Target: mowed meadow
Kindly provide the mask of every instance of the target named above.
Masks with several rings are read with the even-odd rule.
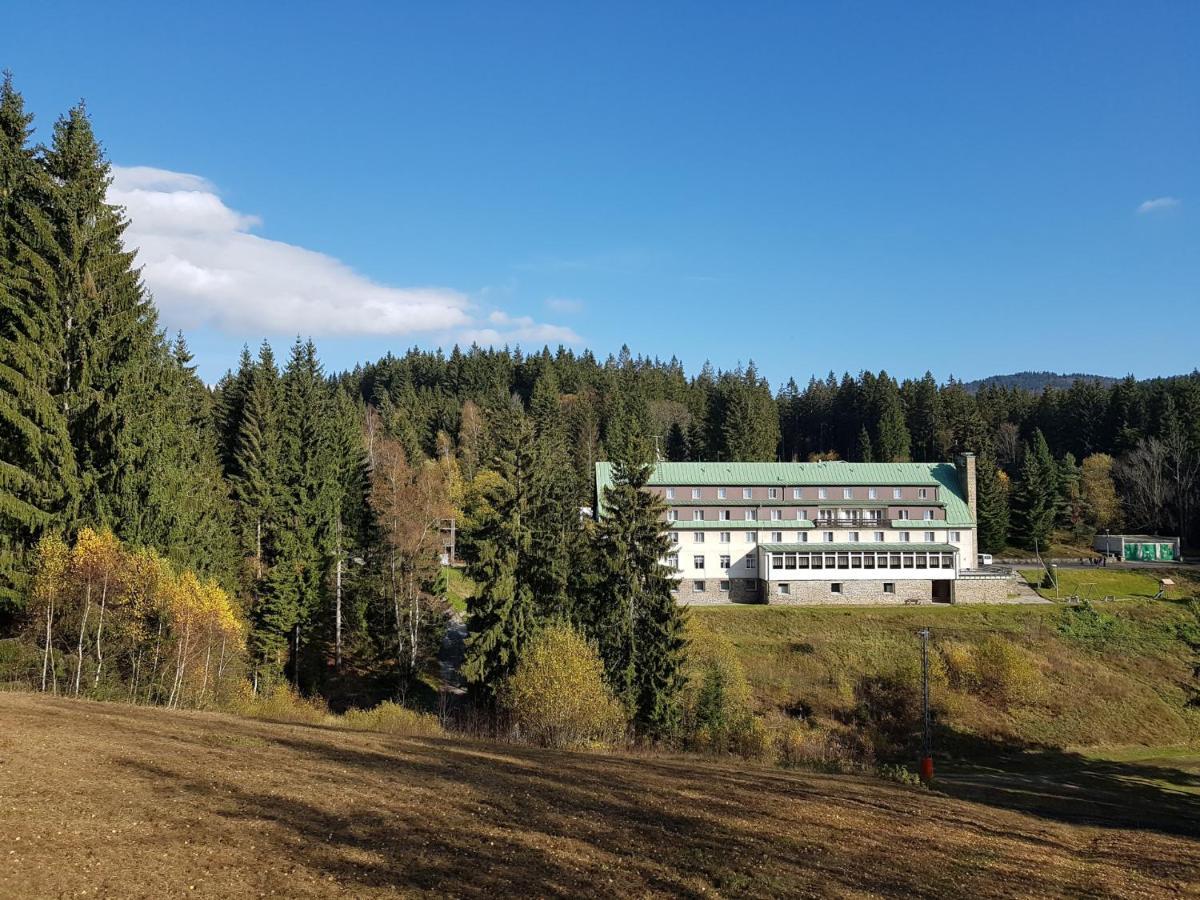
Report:
[[[334,727],[270,723],[226,715],[1,693],[0,825],[7,845],[0,880],[2,896],[212,896],[360,897],[405,895],[504,896],[729,896],[733,897],[913,895],[1174,897],[1197,895],[1197,803],[1145,785],[1137,795],[1176,814],[1154,829],[1129,819],[1131,790],[1109,777],[1107,803],[1080,799],[1057,815],[1012,810],[1004,793],[981,785],[972,800],[866,777],[780,770],[727,760],[560,751],[463,739],[362,733]]]

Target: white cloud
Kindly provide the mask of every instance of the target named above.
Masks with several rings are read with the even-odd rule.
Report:
[[[1138,215],[1145,214],[1177,207],[1181,201],[1177,198],[1169,196],[1165,196],[1145,201],[1138,206],[1137,211]]]
[[[502,312],[486,326],[478,321],[474,305],[466,293],[443,287],[394,287],[376,282],[329,255],[250,233],[261,220],[228,207],[212,184],[201,176],[147,167],[114,167],[109,200],[125,207],[131,223],[124,236],[127,246],[138,249],[138,260],[165,325],[173,329],[208,325],[246,339],[262,334],[301,334],[317,336],[387,336],[423,332],[489,343],[516,340],[579,341],[570,329],[537,323],[527,317],[512,319]]]
[[[545,302],[545,306],[549,309],[556,312],[567,314],[576,314],[582,311],[584,307],[583,301],[578,299],[559,297],[550,297]]]
[[[462,336],[464,341],[468,343],[474,342],[482,345],[543,344],[576,344],[581,342],[580,337],[570,328],[550,324],[538,323],[528,316],[513,317],[499,310],[490,313],[487,318],[490,327],[467,329]]]

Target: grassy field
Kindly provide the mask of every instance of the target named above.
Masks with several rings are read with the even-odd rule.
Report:
[[[462,613],[466,611],[466,600],[474,594],[475,584],[463,574],[462,569],[447,566],[442,569],[447,573],[448,583],[447,599],[450,605],[455,611]]]
[[[1022,569],[1019,573],[1025,581],[1047,599],[1067,598],[1073,594],[1085,599],[1100,600],[1110,596],[1119,599],[1136,598],[1150,599],[1158,592],[1160,578],[1171,578],[1176,585],[1166,591],[1165,599],[1178,600],[1200,596],[1200,584],[1191,570],[1169,569],[1122,569],[1098,567],[1077,569],[1063,568],[1058,570],[1059,589],[1043,587],[1041,583],[1046,574],[1042,569]]]
[[[1094,615],[1062,605],[948,606],[912,608],[859,608],[742,606],[695,608],[690,611],[691,628],[708,628],[729,638],[745,667],[759,711],[830,723],[842,721],[855,704],[855,685],[866,676],[894,673],[916,684],[920,671],[920,644],[915,632],[926,626],[932,630],[932,697],[945,746],[962,745],[978,758],[1011,746],[1067,748],[1104,747],[1200,747],[1200,708],[1195,705],[1199,683],[1193,671],[1198,659],[1182,636],[1200,625],[1197,615],[1187,604],[1136,600],[1103,604]],[[982,671],[970,670],[964,661],[975,660]]]
[[[1200,807],[1187,795],[1143,785],[1134,792],[1104,770],[1093,773],[1102,803],[1078,796],[1069,809],[1038,814],[1020,810],[1022,793],[988,784],[986,776],[960,776],[950,789],[975,794],[973,801],[867,778],[790,772],[692,759],[557,752],[444,738],[408,738],[248,720],[214,713],[178,712],[0,693],[0,828],[5,845],[0,896],[198,896],[366,897],[427,894],[469,897],[528,896],[1108,896],[1171,897],[1197,893]]]

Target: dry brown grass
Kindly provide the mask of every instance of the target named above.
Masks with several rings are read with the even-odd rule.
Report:
[[[116,897],[229,896],[360,897],[423,894],[466,896],[867,896],[1175,896],[1196,892],[1200,844],[1192,837],[1144,828],[1071,824],[863,778],[785,772],[730,763],[561,752],[441,738],[405,738],[321,727],[267,723],[214,713],[178,712],[4,693],[0,697],[0,829],[4,842],[0,897],[107,896]]]

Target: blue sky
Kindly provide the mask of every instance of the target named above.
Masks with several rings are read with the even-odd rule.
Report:
[[[1030,368],[1150,376],[1194,369],[1200,309],[1200,9],[1196,3],[826,4],[291,4],[117,4],[21,4],[5,10],[0,65],[11,69],[46,138],[55,116],[83,96],[118,172],[115,197],[126,204],[165,326],[184,328],[209,381],[233,363],[242,344],[312,335],[333,370],[395,350],[470,340],[570,343],[604,356],[627,343],[637,352],[728,368],[752,358],[773,383],[848,368],[969,378]]]

